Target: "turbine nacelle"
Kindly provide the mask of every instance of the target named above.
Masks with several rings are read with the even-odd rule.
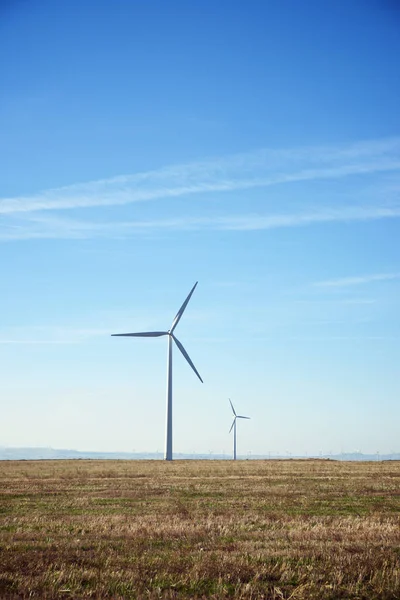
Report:
[[[250,419],[250,417],[239,415],[237,415],[237,414],[232,403],[230,399],[228,399],[230,403],[234,416],[234,420],[233,421],[230,429],[229,432],[230,433],[234,425],[235,425],[236,419],[240,418],[243,419]]]
[[[174,342],[190,366],[202,383],[204,382],[201,377],[181,342],[175,337],[174,332],[198,283],[196,282],[175,317],[169,330],[165,331],[139,332],[135,333],[113,334],[111,336],[120,337],[155,337],[168,336],[168,352],[167,375],[167,416],[166,439],[166,447],[165,456],[166,460],[172,460],[172,341]]]
[[[177,326],[190,299],[196,287],[198,282],[196,282],[173,320],[171,328],[166,331],[144,332],[133,333],[115,334],[111,335],[115,337],[159,337],[167,335],[173,339],[176,345],[186,360],[202,383],[204,382],[201,377],[181,342],[176,337],[173,332]]]
[[[237,414],[232,403],[230,399],[228,399],[230,403],[231,407],[234,417],[229,433],[234,429],[234,433],[233,452],[233,459],[236,460],[236,423],[237,419],[250,419],[250,417],[245,416]]]
[[[242,416],[239,415],[235,416],[230,429],[229,432],[230,433],[235,424],[237,419],[239,418],[244,419],[250,419],[250,417]]]

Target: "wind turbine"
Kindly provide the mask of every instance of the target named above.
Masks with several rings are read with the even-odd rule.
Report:
[[[202,383],[203,381],[186,351],[181,343],[173,333],[178,324],[195,289],[198,282],[196,282],[173,320],[171,328],[167,331],[143,332],[135,333],[113,334],[111,336],[128,337],[153,337],[168,336],[167,380],[167,394],[166,423],[165,460],[172,461],[172,354],[173,340]]]
[[[233,427],[234,431],[234,436],[233,455],[233,460],[236,460],[236,421],[238,418],[243,419],[250,419],[250,417],[238,415],[237,414],[230,399],[229,400],[234,415],[234,419],[230,429],[229,434],[232,430]]]

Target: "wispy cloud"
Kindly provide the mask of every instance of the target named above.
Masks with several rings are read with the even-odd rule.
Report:
[[[217,221],[218,229],[243,230],[259,230],[293,227],[300,227],[318,223],[341,222],[364,221],[396,217],[400,217],[400,207],[362,206],[354,206],[356,207],[328,208],[321,210],[307,211],[287,214],[265,215],[254,215],[222,218]]]
[[[339,146],[304,148],[281,150],[260,150],[256,152],[216,158],[205,161],[167,167],[156,170],[69,186],[27,196],[0,199],[0,241],[50,239],[125,238],[138,235],[150,236],[189,231],[248,231],[303,227],[320,224],[400,218],[400,204],[397,199],[398,177],[400,170],[400,137]],[[157,214],[165,217],[117,220],[120,213],[113,212],[115,221],[94,210],[93,217],[88,217],[88,211],[82,211],[83,219],[76,218],[76,209],[123,205],[131,203],[172,198],[196,194],[265,187],[297,181],[343,178],[349,175],[384,172],[392,172],[390,190],[375,188],[360,195],[360,190],[341,197],[318,197],[306,206],[296,199],[296,211],[292,200],[276,210],[271,210],[270,196],[265,196],[266,202],[254,212],[241,214],[228,202],[216,205],[194,204],[199,215],[193,215],[193,205],[184,216],[181,202],[176,216],[172,216],[171,204],[166,204],[166,210],[157,207]],[[73,218],[67,216],[67,210],[74,211]]]
[[[65,345],[81,343],[94,338],[110,336],[110,329],[102,328],[50,327],[32,326],[28,328],[28,337],[27,334],[27,328],[15,328],[3,334],[0,331],[0,345]]]
[[[345,341],[366,342],[373,341],[371,342],[382,341],[398,341],[400,338],[396,336],[367,336],[369,335],[361,336],[352,336],[345,335],[341,336],[322,336],[314,337],[310,336],[308,337],[305,336],[291,337],[287,339],[291,341],[308,342],[328,342],[330,341],[334,342],[336,341],[341,342]]]
[[[320,298],[316,299],[295,300],[294,304],[298,305],[311,306],[341,306],[351,306],[353,305],[357,307],[363,305],[371,305],[376,303],[376,299],[366,298],[354,298],[342,299],[332,298],[321,300]]]
[[[222,231],[249,231],[304,227],[318,224],[356,222],[396,218],[400,218],[400,205],[395,207],[376,206],[328,207],[313,210],[305,209],[296,212],[276,214],[246,214],[230,216],[198,217],[184,217],[144,220],[134,220],[119,222],[101,222],[81,221],[67,218],[42,216],[38,217],[30,217],[19,223],[0,231],[0,241],[7,241],[29,239],[78,239],[114,237],[125,238],[135,235],[153,235],[171,232],[182,232],[207,230]]]
[[[345,287],[362,285],[379,281],[384,281],[398,279],[400,278],[400,273],[381,273],[377,274],[373,274],[335,279],[325,281],[317,282],[313,284],[315,287],[332,288],[340,288]]]
[[[76,341],[70,341],[66,340],[62,341],[58,340],[45,340],[23,339],[19,340],[11,339],[0,339],[0,345],[59,345],[72,344],[79,343]]]
[[[36,194],[0,199],[0,214],[7,215],[37,211],[61,210],[105,206],[112,206],[195,194],[258,188],[299,181],[346,177],[352,175],[400,170],[400,138],[389,138],[331,147],[311,147],[281,150],[262,149],[256,152],[241,154],[167,167],[156,170],[94,181],[44,191]]]

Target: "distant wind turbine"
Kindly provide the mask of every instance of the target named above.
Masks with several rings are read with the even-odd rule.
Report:
[[[236,460],[236,421],[238,418],[243,419],[250,419],[250,417],[238,415],[237,414],[230,399],[229,400],[234,415],[234,419],[230,429],[229,434],[232,430],[233,427],[234,431],[234,435],[233,454],[233,460]]]
[[[181,343],[173,333],[178,324],[195,289],[198,282],[196,282],[175,317],[172,323],[171,329],[167,331],[143,332],[135,333],[113,334],[111,336],[128,337],[153,337],[168,336],[167,380],[167,396],[166,425],[165,460],[172,461],[172,349],[174,341],[181,352],[202,383],[203,381],[186,351]]]

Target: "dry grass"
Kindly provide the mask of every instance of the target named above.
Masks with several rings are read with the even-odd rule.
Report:
[[[0,598],[237,598],[305,600],[314,599],[400,599],[400,463],[343,463],[328,461],[182,461],[171,463],[151,461],[23,461],[0,463]]]

